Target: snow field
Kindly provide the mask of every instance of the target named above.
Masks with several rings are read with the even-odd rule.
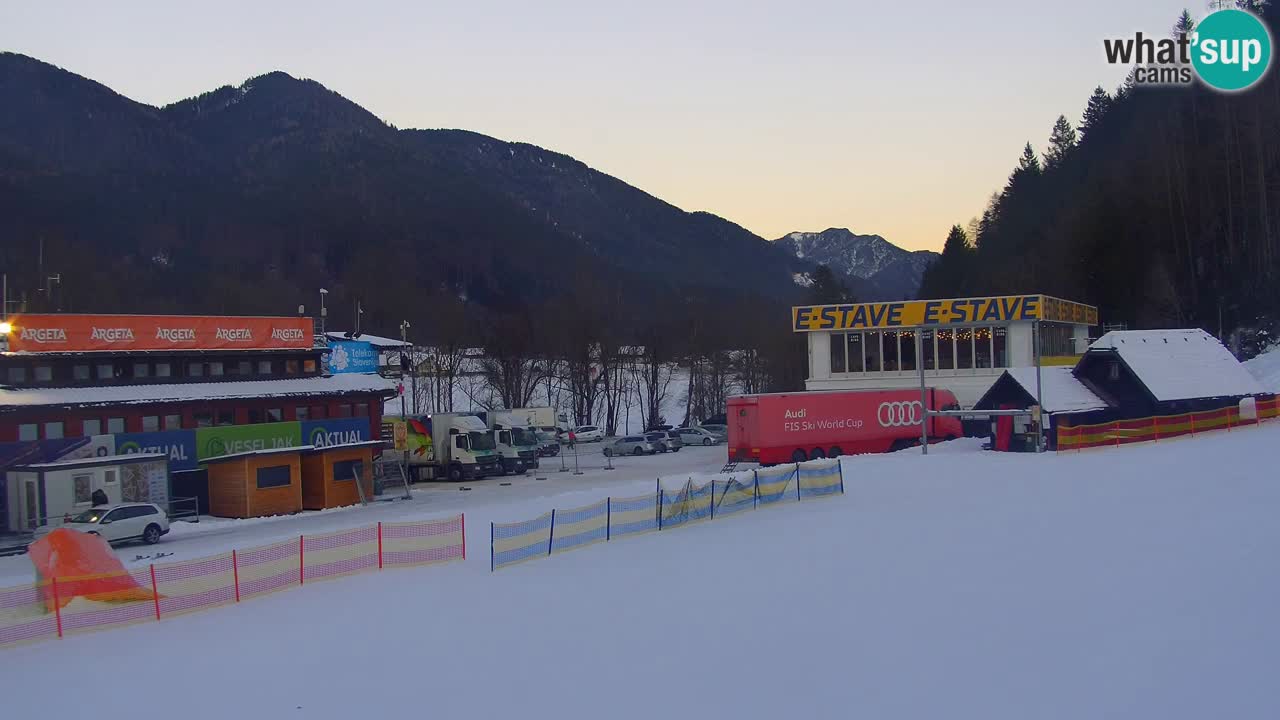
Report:
[[[491,574],[481,558],[437,568],[370,573],[182,618],[8,650],[0,690],[15,717],[39,712],[72,687],[107,717],[134,715],[140,702],[191,718],[284,716],[343,718],[395,713],[469,717],[863,717],[890,718],[1275,717],[1280,711],[1280,621],[1279,523],[1280,489],[1273,470],[1280,422],[1259,427],[1150,444],[1041,456],[977,452],[965,441],[932,450],[843,460],[847,495],[822,502],[793,503],[580,550]],[[503,510],[518,520],[586,500],[535,496]]]

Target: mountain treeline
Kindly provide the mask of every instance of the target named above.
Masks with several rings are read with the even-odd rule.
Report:
[[[924,274],[920,298],[1041,292],[1098,305],[1103,323],[1125,323],[1130,327],[1200,327],[1231,342],[1245,355],[1257,350],[1248,346],[1275,329],[1280,309],[1280,78],[1273,68],[1256,86],[1236,94],[1221,93],[1202,86],[1150,87],[1128,81],[1114,93],[1095,89],[1078,124],[1061,116],[1052,127],[1045,152],[1039,156],[1029,142],[1009,179],[977,220],[951,228],[940,259]],[[1273,27],[1280,27],[1276,6],[1247,3]],[[1195,25],[1185,11],[1170,32],[1190,32]]]

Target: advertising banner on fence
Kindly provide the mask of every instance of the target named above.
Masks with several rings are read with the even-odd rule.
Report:
[[[282,422],[265,424],[200,428],[195,431],[197,452],[198,459],[202,461],[214,457],[258,450],[277,449],[302,446],[302,430],[300,422]]]
[[[330,341],[326,369],[331,374],[356,373],[377,373],[379,364],[379,355],[370,342],[356,341]]]
[[[11,317],[12,330],[9,336],[10,351],[27,352],[64,352],[140,350],[284,349],[310,349],[313,344],[311,319],[304,317],[227,317],[185,316],[30,314]]]

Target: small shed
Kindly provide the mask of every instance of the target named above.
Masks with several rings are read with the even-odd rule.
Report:
[[[1041,368],[1040,379],[1041,410],[1047,426],[1051,448],[1054,441],[1058,422],[1064,416],[1071,416],[1073,424],[1092,421],[1095,416],[1104,420],[1111,411],[1110,406],[1093,392],[1075,376],[1071,367],[1051,366]],[[974,406],[974,410],[1029,409],[1037,404],[1036,368],[1032,367],[1008,368]],[[1014,436],[1034,435],[1029,425],[1029,418],[1006,417],[996,419],[997,424],[1003,422],[1010,426],[1007,430]]]
[[[318,510],[353,505],[373,495],[372,459],[374,450],[384,445],[383,441],[367,441],[339,445],[319,446],[301,452],[302,485],[302,508],[308,510]],[[360,487],[356,486],[355,477],[359,477]]]
[[[294,513],[303,510],[301,452],[313,449],[313,445],[251,451],[207,459],[210,514],[222,517],[245,518]]]
[[[170,499],[168,455],[143,453],[94,457],[17,466],[7,471],[7,488],[8,528],[19,531],[29,531],[46,524],[60,525],[64,516],[78,513],[94,506],[93,497],[96,491],[101,491],[108,503],[131,502],[153,502],[167,509]]]

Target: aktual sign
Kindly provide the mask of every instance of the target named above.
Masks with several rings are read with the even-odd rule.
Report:
[[[170,471],[192,470],[197,469],[196,432],[189,430],[173,430],[156,432],[119,434],[114,435],[116,454],[159,453],[168,455]]]
[[[330,374],[355,373],[374,373],[378,372],[379,355],[370,342],[363,341],[330,341],[326,366]]]
[[[304,317],[250,317],[29,314],[11,317],[12,329],[9,336],[9,350],[17,352],[70,352],[126,350],[300,349],[312,348],[312,320]]]
[[[319,448],[363,442],[370,440],[370,423],[368,418],[343,418],[325,420],[305,421],[301,423],[301,435],[305,443]]]
[[[1096,307],[1041,295],[1018,295],[994,297],[792,307],[792,324],[794,332],[835,331],[905,327],[996,324],[1012,322],[1041,320],[1096,325],[1099,319]]]

